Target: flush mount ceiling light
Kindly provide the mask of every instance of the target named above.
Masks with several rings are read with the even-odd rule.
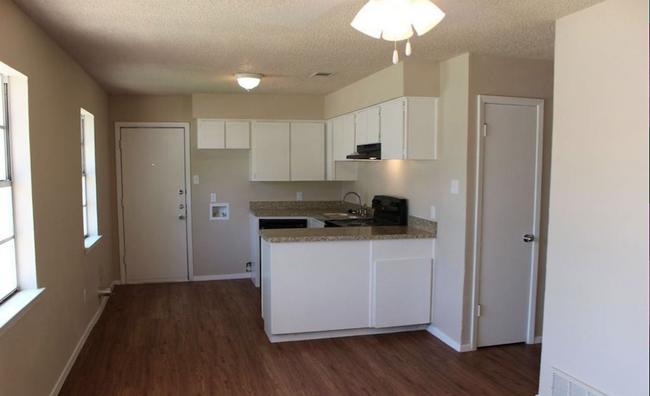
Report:
[[[255,88],[259,85],[263,75],[257,74],[239,73],[241,74],[235,74],[235,78],[236,78],[239,85],[243,88],[249,91]]]
[[[413,35],[413,28],[418,36],[422,36],[433,28],[445,17],[445,13],[429,0],[370,0],[358,13],[350,25],[363,33],[377,39],[381,38],[395,43],[395,48],[393,54],[393,63],[398,64],[397,41],[407,40],[405,51],[406,56],[410,56],[412,52],[410,39]]]

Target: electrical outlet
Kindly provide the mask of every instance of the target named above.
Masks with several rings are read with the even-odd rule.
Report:
[[[252,272],[252,264],[251,262],[247,262],[246,265],[246,272]]]
[[[211,203],[215,203],[217,202],[217,198],[216,193],[211,193],[210,196],[210,201]]]
[[[298,201],[302,201],[303,199],[303,193],[301,192],[297,192],[296,195],[296,200]]]
[[[194,175],[193,178],[193,184],[197,185],[200,184],[200,180],[199,175]]]
[[[431,219],[435,219],[436,217],[436,210],[435,206],[431,206],[430,209],[430,217]]]
[[[85,288],[83,291],[83,299],[84,305],[87,301],[87,291]]]

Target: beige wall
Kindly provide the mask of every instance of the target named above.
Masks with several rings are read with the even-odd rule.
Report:
[[[421,62],[407,59],[397,64],[386,68],[339,90],[324,96],[324,118],[328,119],[403,96],[439,96],[438,62]]]
[[[462,321],[465,225],[466,185],[469,73],[469,54],[465,54],[428,69],[432,72],[440,71],[434,78],[439,80],[440,110],[438,157],[437,161],[405,161],[397,160],[359,163],[358,181],[344,183],[344,191],[358,191],[366,203],[376,194],[389,194],[409,198],[409,214],[429,219],[431,205],[437,208],[438,235],[436,246],[436,270],[433,323],[439,330],[456,340],[460,340]],[[461,195],[451,195],[448,190],[453,179],[461,181]]]
[[[475,204],[477,127],[478,95],[487,95],[532,98],[540,98],[545,100],[542,184],[541,220],[540,235],[536,237],[540,245],[538,289],[536,331],[537,336],[542,334],[543,305],[548,225],[551,157],[553,108],[553,61],[508,58],[471,54],[470,66],[468,144],[468,154],[467,217],[467,229],[472,230]],[[465,290],[471,290],[472,282],[473,232],[468,232],[466,248],[467,268],[465,283]],[[462,343],[470,343],[471,299],[468,295],[464,303],[464,311]]]
[[[321,96],[273,95],[260,95],[248,93],[249,94],[192,94],[192,114],[194,118],[219,118],[284,119],[319,120],[324,119],[323,108],[325,99]]]
[[[192,117],[260,119],[322,119],[322,97],[303,97],[252,95],[250,101],[245,100],[247,95],[195,95],[191,96],[110,96],[110,112],[111,126],[116,122],[192,122],[191,143],[191,174],[200,176],[200,185],[192,185],[192,203],[194,274],[198,276],[237,274],[245,272],[245,263],[250,261],[249,234],[249,202],[263,200],[295,200],[296,192],[303,192],[303,200],[341,200],[341,182],[291,182],[277,183],[249,181],[249,150],[198,150],[196,144],[196,126]],[[212,221],[208,220],[210,193],[216,193],[218,202],[230,203],[230,221]],[[282,104],[282,109],[275,111],[277,102]],[[228,96],[236,97],[231,104],[228,100]]]
[[[648,162],[648,10],[647,0],[611,0],[558,20],[556,26],[555,95],[554,134],[549,226],[548,259],[540,388],[540,396],[551,396],[552,367],[556,367],[608,395],[648,396],[649,347],[648,338]]]
[[[112,264],[115,258],[113,248],[114,206],[110,204],[114,191],[111,181],[112,135],[108,129],[108,102],[106,93],[51,39],[10,1],[0,0],[0,61],[25,74],[29,80],[29,112],[35,237],[38,286],[47,288],[43,298],[0,339],[0,395],[47,396],[52,390],[79,340],[99,306],[97,287],[109,285],[114,276]],[[88,255],[84,253],[81,204],[80,107],[94,114],[95,120],[99,228],[104,237]],[[88,291],[88,303],[83,302],[83,289]]]
[[[477,98],[478,94],[538,98],[546,100],[542,210],[541,214],[540,265],[537,335],[541,335],[548,207],[548,195],[550,179],[550,158],[552,138],[553,63],[548,61],[501,58],[470,54],[465,54],[439,64],[416,63],[417,70],[404,72],[404,81],[428,81],[420,77],[429,73],[437,78],[438,84],[432,85],[424,92],[438,92],[440,99],[440,113],[438,161],[388,161],[359,163],[359,181],[344,183],[344,191],[358,191],[367,203],[374,194],[386,193],[409,198],[410,214],[428,219],[431,206],[435,206],[439,228],[436,250],[436,278],[433,317],[433,326],[461,345],[469,344],[470,338],[473,237],[472,227],[474,202]],[[451,180],[459,180],[460,195],[450,195]]]

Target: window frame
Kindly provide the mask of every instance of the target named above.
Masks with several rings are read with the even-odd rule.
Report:
[[[4,145],[5,167],[6,178],[0,174],[0,189],[9,188],[12,194],[10,202],[11,206],[12,230],[12,235],[0,241],[0,246],[13,241],[14,246],[15,286],[11,291],[4,295],[0,295],[0,304],[2,304],[20,290],[18,278],[18,265],[16,252],[15,215],[15,209],[13,199],[13,187],[12,168],[10,123],[9,114],[8,79],[6,75],[0,73],[0,94],[3,98],[0,98],[0,112],[2,112],[2,118],[3,122],[0,126],[0,130],[2,130],[2,137]]]
[[[83,221],[84,239],[90,237],[89,217],[88,204],[88,185],[86,167],[86,154],[87,156],[86,147],[86,139],[85,135],[86,131],[85,124],[86,120],[85,116],[82,112],[80,116],[81,144],[81,150],[82,190],[82,205]]]

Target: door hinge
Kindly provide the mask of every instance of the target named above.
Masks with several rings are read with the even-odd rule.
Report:
[[[481,307],[482,308],[481,304],[478,304],[477,307],[477,312],[476,316],[479,317],[481,316],[481,309],[482,311]]]
[[[483,125],[483,136],[486,137],[487,137],[487,125],[485,122]]]

